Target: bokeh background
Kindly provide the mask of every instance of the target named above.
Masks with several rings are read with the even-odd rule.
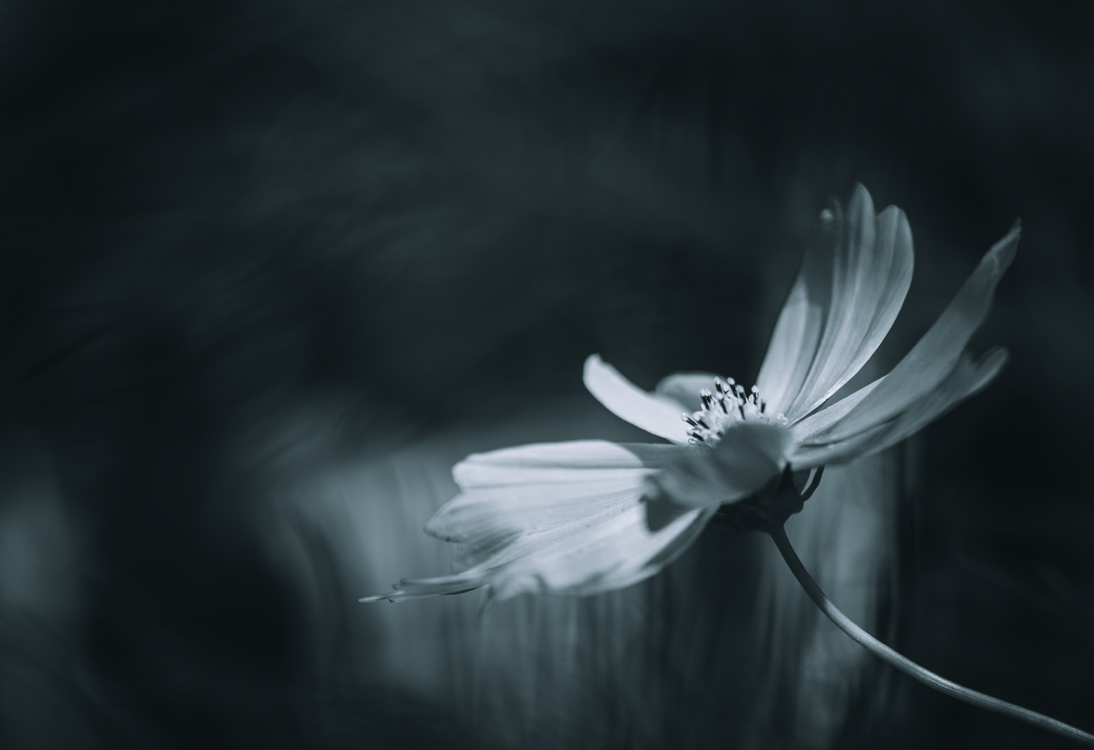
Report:
[[[856,181],[908,213],[916,241],[916,278],[896,328],[867,370],[881,374],[925,331],[987,248],[1021,216],[1023,243],[974,346],[1006,345],[1013,359],[996,384],[901,447],[830,474],[790,531],[805,561],[843,609],[903,653],[952,679],[1094,731],[1094,551],[1094,516],[1087,462],[1094,449],[1094,248],[1084,227],[1094,196],[1094,6],[1084,3],[555,2],[498,0],[128,2],[5,0],[0,7],[0,740],[2,748],[721,747],[764,748],[1069,747],[1068,742],[937,695],[875,663],[814,612],[762,538],[709,530],[672,569],[632,589],[590,599],[524,597],[482,610],[480,593],[397,605],[356,603],[403,576],[445,573],[450,553],[420,527],[455,491],[448,469],[466,453],[558,438],[644,439],[582,392],[581,361],[596,351],[645,388],[673,370],[711,370],[751,383],[813,218],[831,196],[846,200]]]

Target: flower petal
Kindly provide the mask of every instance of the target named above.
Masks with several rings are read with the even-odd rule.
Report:
[[[952,373],[970,338],[986,317],[990,309],[995,288],[1014,257],[1020,236],[1020,224],[1016,223],[1010,232],[990,249],[950,304],[930,329],[874,390],[842,419],[830,427],[824,436],[828,442],[840,441],[888,421],[935,388]]]
[[[781,314],[757,383],[772,410],[785,414],[792,422],[809,414],[847,382],[866,363],[888,333],[902,305],[911,281],[914,262],[911,232],[904,213],[892,205],[876,216],[870,195],[860,184],[855,190],[845,219],[837,203],[823,213],[807,247],[802,269]]]
[[[684,410],[691,412],[699,410],[702,405],[699,395],[700,390],[705,389],[715,392],[715,374],[701,372],[679,373],[668,376],[660,381],[655,388],[655,394],[671,399],[679,403]]]
[[[791,463],[796,468],[809,468],[831,463],[842,463],[883,450],[909,437],[947,412],[962,401],[976,394],[985,387],[999,374],[1009,357],[1004,349],[993,349],[974,362],[966,351],[952,372],[939,387],[926,394],[897,418],[839,442],[798,445],[791,457]]]
[[[367,603],[383,601],[405,601],[436,596],[462,593],[482,587],[488,583],[488,576],[485,571],[475,570],[459,574],[423,579],[403,579],[392,592],[360,598],[358,602]]]
[[[624,377],[613,367],[603,362],[599,356],[595,354],[587,358],[584,368],[584,383],[592,395],[617,416],[650,433],[681,444],[688,442],[687,426],[682,419],[684,407],[669,397],[649,393],[639,388]]]
[[[631,506],[607,522],[583,527],[564,540],[550,545],[500,568],[491,583],[494,596],[501,600],[523,593],[559,593],[589,595],[630,586],[655,574],[674,560],[693,543],[714,513],[714,509],[690,510],[659,530],[651,531],[645,523],[645,508],[639,504]]]
[[[490,584],[494,595],[503,599],[524,591],[585,594],[625,586],[656,573],[695,538],[712,514],[691,510],[654,532],[645,523],[644,484],[646,477],[669,465],[691,449],[668,445],[619,445],[597,440],[525,446],[471,456],[455,468],[454,475],[464,492],[439,510],[426,526],[427,533],[459,544],[466,570],[450,576],[402,581],[397,591],[369,598],[399,600],[451,593]]]
[[[564,534],[571,523],[588,523],[602,513],[613,514],[623,505],[638,501],[646,475],[668,466],[691,449],[661,444],[616,444],[604,441],[576,441],[561,443],[537,444],[472,455],[456,466],[452,474],[464,493],[441,508],[426,525],[426,532],[443,540],[459,543],[464,565],[475,565],[494,555],[502,555],[492,563],[499,565],[525,552],[526,542],[540,544],[544,534]]]
[[[789,406],[799,392],[811,365],[819,343],[831,301],[831,264],[837,232],[835,214],[825,211],[811,233],[800,270],[781,311],[757,378],[756,384],[772,412],[785,414]]]
[[[810,439],[819,434],[840,420],[882,382],[883,376],[835,403],[827,406],[794,424],[791,429],[795,441],[799,443],[809,443]]]
[[[708,451],[694,451],[682,455],[664,471],[651,475],[647,481],[651,488],[650,495],[656,499],[667,499],[684,508],[716,508],[722,504],[742,499],[756,492],[781,472],[786,463],[785,457],[793,445],[791,431],[781,425],[752,422],[739,422],[725,431],[718,444]]]
[[[995,348],[986,353],[975,363],[967,352],[959,362],[954,371],[939,388],[929,393],[895,420],[893,428],[863,455],[868,455],[885,449],[909,437],[949,411],[962,401],[967,399],[979,392],[998,376],[1009,358],[1007,350]]]

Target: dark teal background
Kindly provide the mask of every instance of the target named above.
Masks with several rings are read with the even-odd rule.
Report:
[[[889,622],[898,648],[948,677],[1093,730],[1094,516],[1087,463],[1094,447],[1094,250],[1087,225],[1094,194],[1094,13],[1087,3],[387,2],[6,2],[0,10],[0,429],[5,487],[45,475],[59,488],[69,542],[37,536],[48,558],[59,545],[75,545],[61,600],[62,608],[7,609],[0,623],[0,663],[14,681],[4,694],[27,723],[0,727],[0,744],[111,748],[481,746],[472,718],[366,674],[338,681],[308,662],[302,602],[270,559],[252,512],[265,491],[260,466],[233,458],[237,443],[302,404],[334,403],[340,426],[324,450],[331,461],[370,455],[550,398],[581,397],[580,362],[596,350],[646,388],[675,369],[715,370],[751,383],[811,221],[831,194],[845,201],[856,181],[908,213],[916,243],[916,274],[907,305],[881,355],[895,359],[926,329],[986,249],[1021,216],[1023,242],[974,347],[1007,346],[1013,359],[997,383],[901,449],[909,467]],[[836,747],[1067,747],[1066,743],[877,673],[849,700]],[[726,726],[679,719],[683,745],[722,747]],[[339,588],[328,569],[336,617],[356,618],[361,591]],[[693,698],[674,687],[661,705],[669,728]],[[644,744],[615,731],[609,702],[595,743]],[[707,534],[697,554],[718,563],[726,536]],[[793,746],[777,729],[761,728],[759,746]],[[714,605],[672,615],[714,621],[725,614]],[[702,691],[704,673],[666,678]]]

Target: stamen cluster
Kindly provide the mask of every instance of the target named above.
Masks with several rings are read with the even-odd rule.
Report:
[[[761,397],[758,387],[754,385],[749,393],[731,378],[727,379],[715,378],[715,393],[705,388],[699,391],[702,408],[690,414],[685,413],[681,416],[688,425],[689,443],[694,446],[712,447],[717,444],[725,430],[734,423],[745,420],[784,424],[788,421],[782,414],[772,415],[767,412],[767,402]]]

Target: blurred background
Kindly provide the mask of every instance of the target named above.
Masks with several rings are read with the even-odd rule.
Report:
[[[645,388],[674,370],[711,370],[751,384],[813,219],[832,195],[846,202],[856,181],[907,212],[916,241],[916,273],[905,308],[867,374],[883,374],[930,325],[989,246],[1021,216],[1023,244],[974,347],[1007,346],[1012,362],[994,385],[901,447],[831,473],[789,531],[805,562],[844,611],[901,652],[949,678],[1093,731],[1094,513],[1086,463],[1094,448],[1094,249],[1082,223],[1094,201],[1094,7],[1084,3],[781,3],[492,0],[129,2],[4,0],[0,10],[0,740],[2,748],[721,747],[761,748],[1070,747],[1067,741],[942,697],[876,663],[815,613],[763,537],[711,531],[663,575],[627,590],[589,599],[523,597],[481,610],[482,592],[397,605],[356,603],[404,576],[447,573],[451,553],[420,527],[456,490],[449,467],[466,454],[525,442],[585,438],[644,440],[583,392],[581,362],[595,351]]]

